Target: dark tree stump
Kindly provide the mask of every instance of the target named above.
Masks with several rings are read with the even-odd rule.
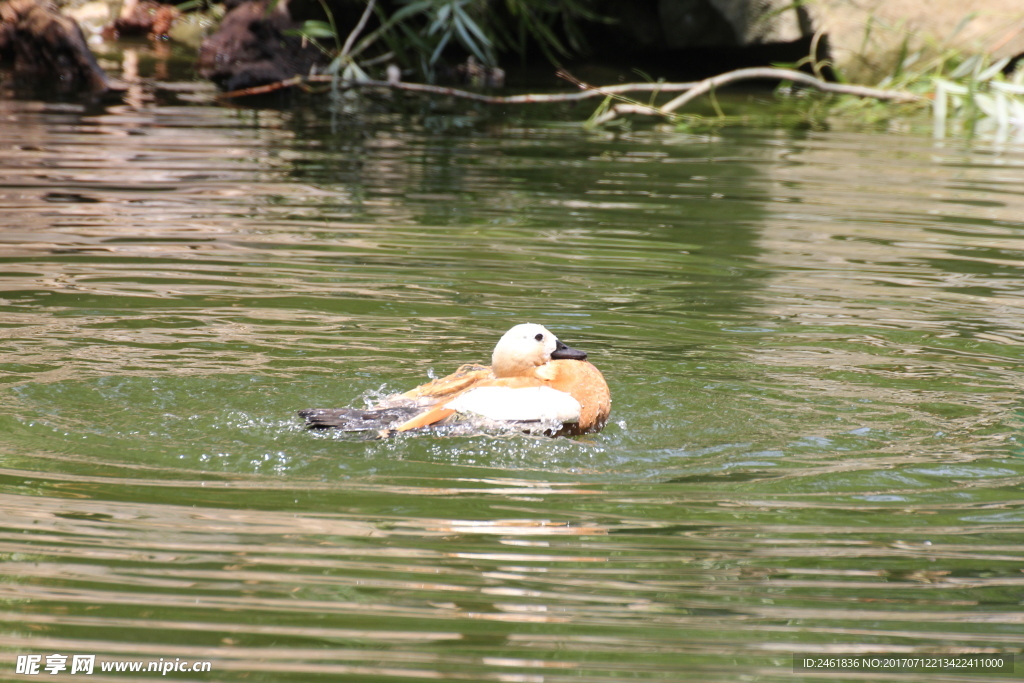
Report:
[[[0,3],[0,62],[11,70],[17,84],[64,92],[86,91],[100,93],[113,89],[113,83],[99,65],[89,49],[81,29],[74,20],[61,14],[55,4],[48,0],[10,0]]]
[[[202,42],[198,62],[198,71],[204,77],[213,81],[224,90],[239,90],[279,82],[300,74],[308,74],[312,66],[327,63],[326,57],[318,50],[294,36],[287,36],[284,32],[297,26],[289,16],[283,1],[268,13],[266,0],[248,0],[233,7],[224,18],[217,32]]]

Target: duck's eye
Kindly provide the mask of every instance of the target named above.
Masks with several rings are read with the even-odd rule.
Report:
[[[538,333],[535,337],[535,340],[539,342],[544,340],[543,339],[544,337],[542,333]]]

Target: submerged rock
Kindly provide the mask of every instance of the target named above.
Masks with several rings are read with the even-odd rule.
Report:
[[[920,50],[927,56],[947,48],[990,55],[994,59],[1024,55],[1024,7],[1019,0],[988,0],[968,4],[960,0],[906,0],[899,2],[880,0],[864,0],[855,3],[848,0],[821,0],[806,5],[816,31],[820,30],[827,38],[830,56],[848,79],[857,82],[874,82],[895,72],[900,61]]]
[[[682,21],[667,19],[686,15],[681,10],[705,3],[731,26],[738,46],[788,43],[818,35],[821,42],[817,58],[829,58],[847,79],[857,82],[873,82],[896,71],[900,60],[918,50],[937,52],[946,47],[973,53],[986,53],[996,59],[1024,54],[1024,9],[1019,0],[987,0],[982,3],[965,3],[961,0],[905,0],[899,3],[888,0],[819,0],[795,3],[790,0],[658,0],[665,33],[684,34]]]

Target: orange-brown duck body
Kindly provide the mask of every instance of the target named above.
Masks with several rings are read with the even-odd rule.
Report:
[[[523,426],[560,423],[559,434],[576,434],[600,431],[607,422],[611,403],[610,392],[601,372],[586,360],[587,354],[566,346],[543,326],[526,323],[515,326],[504,335],[494,349],[491,366],[465,365],[452,374],[391,397],[368,409],[314,409],[299,412],[311,428],[337,428],[355,430],[407,431],[480,419],[490,425]]]

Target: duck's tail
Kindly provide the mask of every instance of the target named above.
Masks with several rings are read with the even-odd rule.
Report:
[[[307,429],[324,429],[335,428],[345,431],[373,431],[390,429],[407,421],[423,411],[423,407],[408,406],[364,409],[308,409],[299,411],[298,415],[305,419]]]

